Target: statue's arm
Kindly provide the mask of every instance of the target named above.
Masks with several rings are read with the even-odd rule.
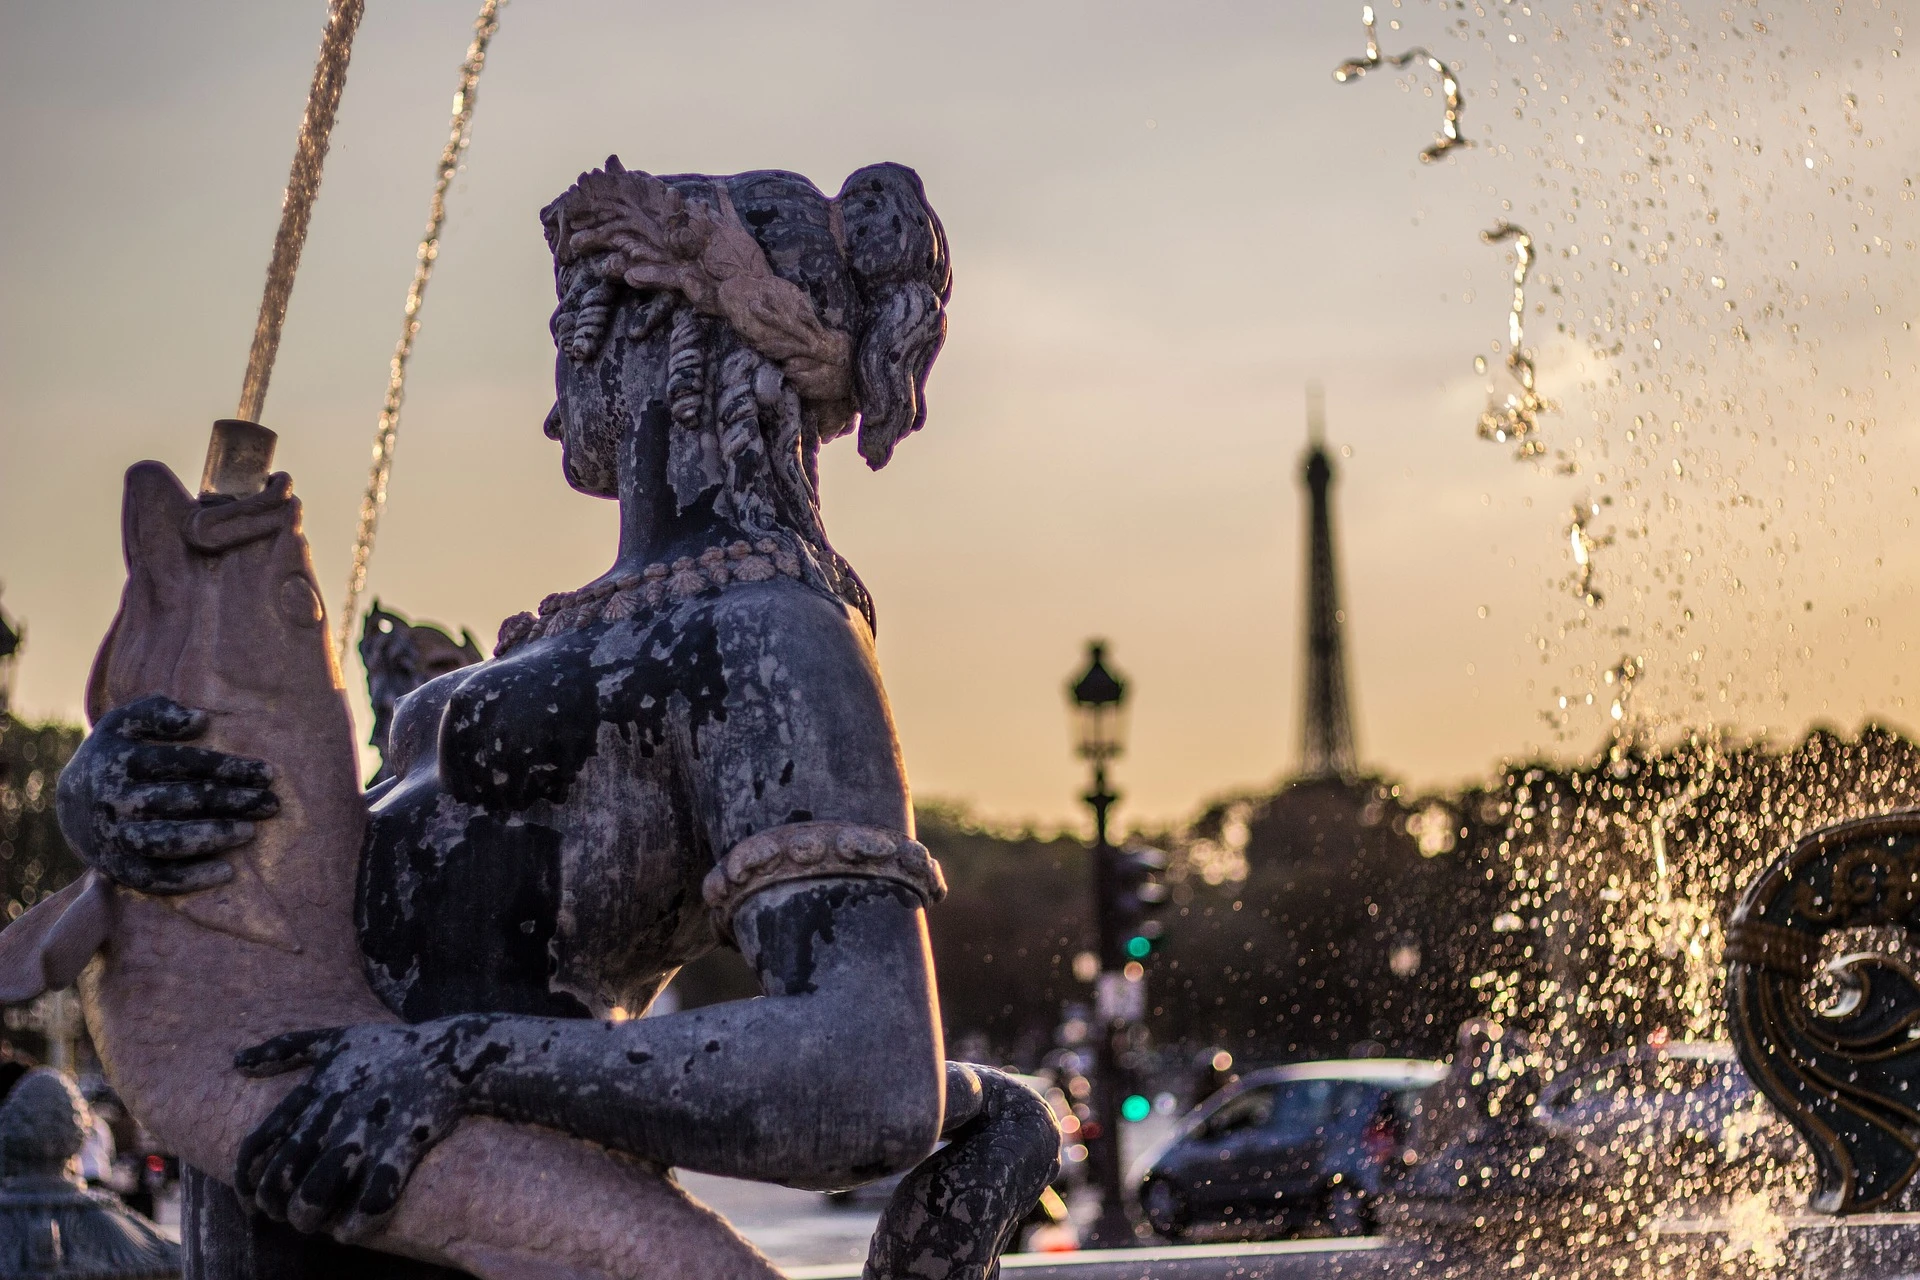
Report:
[[[289,1035],[242,1056],[245,1068],[260,1074],[310,1065],[318,1068],[244,1145],[237,1177],[241,1192],[270,1214],[308,1230],[337,1226],[351,1236],[391,1210],[418,1159],[464,1115],[483,1114],[550,1127],[670,1166],[810,1187],[843,1187],[914,1166],[932,1150],[942,1128],[944,1065],[921,901],[910,889],[878,879],[836,878],[778,883],[743,902],[732,919],[742,952],[759,974],[766,997],[620,1023],[472,1014],[408,1027],[367,1027]]]
[[[551,1126],[665,1163],[718,1174],[826,1188],[847,1186],[912,1166],[932,1149],[941,1126],[944,1067],[931,962],[921,904],[915,894],[888,881],[828,878],[777,885],[748,900],[733,919],[740,949],[759,976],[766,997],[618,1024],[575,1021],[524,1022],[510,1031],[517,1052],[477,1081],[472,1106],[489,1114]]]

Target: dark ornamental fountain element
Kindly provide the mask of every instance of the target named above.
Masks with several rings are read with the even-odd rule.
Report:
[[[1920,950],[1915,944],[1920,922],[1920,811],[1903,811],[1834,824],[1809,834],[1751,883],[1729,922],[1727,938],[1729,1028],[1742,1062],[1756,1085],[1805,1138],[1816,1159],[1819,1179],[1811,1207],[1828,1214],[1851,1215],[1906,1207],[1904,1195],[1920,1166]]]
[[[78,1176],[76,1160],[85,1140],[89,1112],[75,1085],[61,1073],[42,1067],[23,1076],[0,1106],[0,1280],[29,1277],[66,1280],[167,1280],[180,1276],[179,1248],[109,1194],[90,1191]]]

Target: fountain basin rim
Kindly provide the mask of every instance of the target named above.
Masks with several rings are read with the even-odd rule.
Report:
[[[1394,1243],[1381,1236],[1320,1238],[1300,1240],[1082,1250],[1060,1253],[1003,1254],[1000,1265],[1005,1272],[1030,1268],[1108,1265],[1119,1263],[1143,1263],[1341,1252],[1369,1252],[1391,1248]],[[788,1280],[859,1280],[863,1269],[858,1265],[830,1265],[798,1267],[782,1271]]]
[[[1790,1231],[1827,1230],[1880,1227],[1907,1227],[1920,1228],[1920,1212],[1884,1212],[1844,1215],[1831,1215],[1803,1211],[1781,1215],[1780,1221]],[[1647,1225],[1648,1234],[1681,1235],[1724,1233],[1734,1224],[1731,1219],[1723,1217],[1661,1219]]]

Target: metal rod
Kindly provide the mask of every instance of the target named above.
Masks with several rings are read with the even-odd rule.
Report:
[[[401,334],[390,361],[388,385],[376,432],[367,487],[360,505],[357,530],[343,607],[338,614],[337,655],[343,664],[360,597],[364,589],[379,520],[385,504],[410,358],[419,328],[419,316],[438,255],[440,238],[446,217],[446,198],[469,143],[478,80],[484,68],[489,45],[498,28],[498,12],[506,0],[483,0],[473,28],[474,34],[461,67],[447,140],[440,157],[425,230],[417,250],[415,271],[406,296]]]

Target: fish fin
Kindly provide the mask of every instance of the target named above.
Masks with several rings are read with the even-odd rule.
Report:
[[[69,986],[108,938],[112,922],[112,893],[108,881],[91,871],[42,901],[0,931],[0,1004],[24,1004],[44,993]]]

